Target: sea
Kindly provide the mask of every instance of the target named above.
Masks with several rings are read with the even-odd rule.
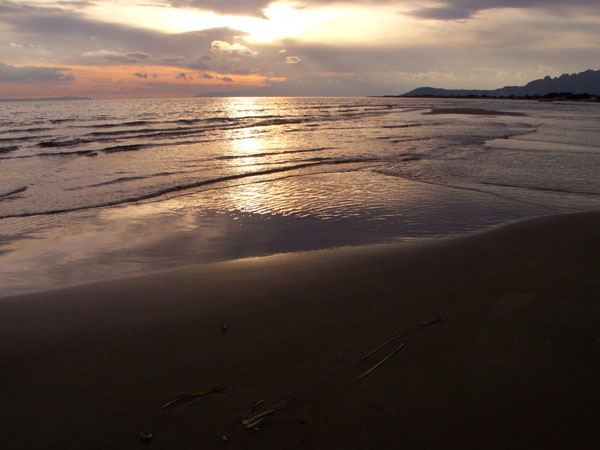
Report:
[[[355,245],[387,243],[468,233],[523,219],[571,212],[595,210],[600,206],[600,103],[541,102],[513,100],[374,98],[193,98],[183,99],[110,100],[0,103],[0,296],[134,275],[187,265],[297,251]],[[455,108],[507,112],[511,115],[453,114]],[[429,114],[441,108],[451,113]]]

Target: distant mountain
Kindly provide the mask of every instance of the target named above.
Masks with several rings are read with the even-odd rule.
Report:
[[[593,95],[600,95],[600,71],[587,70],[583,72],[575,74],[564,74],[559,77],[553,78],[546,76],[545,78],[532,81],[523,86],[507,86],[493,90],[474,90],[462,89],[452,90],[428,87],[422,87],[401,95],[411,97],[429,96],[444,97],[461,97],[476,96],[499,97],[509,97],[544,96],[553,93],[588,94]]]
[[[88,100],[92,99],[88,97],[82,97],[64,96],[66,97],[61,97],[39,98],[0,98],[0,102],[30,102],[51,101],[69,101]]]

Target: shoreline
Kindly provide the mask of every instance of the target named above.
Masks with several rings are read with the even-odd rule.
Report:
[[[576,213],[555,214],[516,220],[488,226],[478,229],[448,234],[416,236],[404,236],[388,237],[380,241],[368,242],[351,242],[339,244],[332,243],[319,247],[309,248],[287,246],[291,249],[282,249],[286,246],[275,246],[275,250],[247,254],[238,256],[229,253],[219,257],[197,262],[187,262],[169,266],[165,268],[147,270],[143,269],[121,275],[96,275],[88,281],[70,281],[63,280],[60,285],[55,281],[50,280],[43,283],[36,283],[35,287],[28,289],[11,286],[12,290],[7,293],[0,292],[0,303],[5,299],[52,292],[98,284],[115,282],[153,276],[159,276],[163,273],[238,261],[251,260],[270,257],[319,252],[343,251],[348,249],[396,247],[401,249],[407,246],[411,246],[464,238],[470,236],[488,232],[511,225],[534,220],[543,220],[562,215],[594,213],[589,211],[583,211]]]
[[[445,99],[454,100],[458,99],[475,100],[519,100],[544,102],[565,102],[588,103],[596,103],[600,102],[600,98],[596,95],[590,94],[572,94],[556,93],[556,94],[524,96],[497,96],[475,95],[406,95],[402,94],[398,95],[392,95],[374,96],[374,98],[382,98],[437,99]]]
[[[599,436],[593,399],[600,395],[597,378],[600,368],[599,298],[600,211],[530,219],[466,235],[411,243],[351,247],[267,256],[173,269],[133,278],[100,282],[0,299],[0,367],[5,381],[0,398],[6,406],[0,414],[0,437],[12,449],[143,448],[149,444],[138,439],[139,432],[151,432],[153,448],[319,449],[324,448],[595,448]],[[379,358],[362,363],[361,358],[394,335],[438,319],[443,321],[402,337],[405,347],[363,379],[358,380]],[[264,397],[266,405],[292,399],[258,425],[259,430],[244,430],[239,421],[249,406]],[[164,410],[160,406],[182,394],[217,388],[227,389]]]

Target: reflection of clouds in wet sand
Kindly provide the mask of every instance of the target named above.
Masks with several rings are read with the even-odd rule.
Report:
[[[12,286],[19,290],[34,290],[37,284],[46,288],[50,285],[62,285],[122,276],[145,270],[157,270],[180,256],[186,261],[186,254],[201,254],[224,233],[223,218],[218,216],[199,220],[191,214],[178,212],[177,200],[173,200],[167,204],[161,202],[79,213],[79,220],[73,220],[75,213],[61,224],[61,218],[50,228],[29,233],[26,239],[18,239],[6,245],[0,277],[4,286]],[[185,245],[174,242],[186,236],[192,236]]]
[[[518,112],[502,111],[489,110],[477,108],[435,108],[430,111],[422,113],[425,115],[451,114],[472,115],[478,115],[501,116],[527,116],[527,114],[522,113]]]

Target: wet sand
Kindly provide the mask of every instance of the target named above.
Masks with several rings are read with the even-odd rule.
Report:
[[[280,255],[184,268],[139,277],[0,299],[0,403],[0,440],[3,449],[219,449],[592,449],[600,439],[598,404],[600,394],[600,213],[586,213],[531,220],[463,237]],[[285,403],[254,429],[245,430],[239,422],[250,405],[265,398],[258,412],[285,399]],[[163,409],[161,405],[184,394],[214,388],[226,389]],[[391,337],[408,332],[365,362],[360,359]],[[404,343],[403,347],[365,377],[358,377]],[[152,440],[140,441],[139,432],[151,432]]]
[[[474,115],[479,115],[502,116],[517,116],[515,117],[527,116],[527,114],[518,112],[502,111],[489,110],[477,108],[435,108],[430,111],[422,114],[428,115],[449,114]]]

